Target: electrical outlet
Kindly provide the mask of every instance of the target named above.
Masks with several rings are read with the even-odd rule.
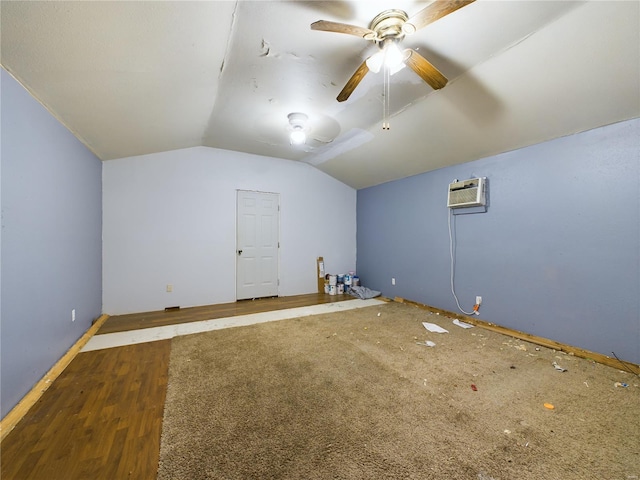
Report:
[[[170,293],[173,292],[173,285],[171,284],[167,284],[166,288],[166,292]]]
[[[391,279],[391,284],[394,285],[396,284],[396,279],[394,278]]]
[[[74,322],[76,317],[76,313],[75,309],[72,309],[71,315],[71,319],[73,323]]]
[[[476,296],[476,305],[481,305],[482,303],[482,297],[480,296]]]

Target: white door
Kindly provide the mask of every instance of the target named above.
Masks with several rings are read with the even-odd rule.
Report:
[[[279,194],[237,190],[237,235],[236,296],[238,300],[255,298],[278,296],[278,260],[279,238]]]

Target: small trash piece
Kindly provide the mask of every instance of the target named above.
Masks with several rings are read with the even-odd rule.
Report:
[[[429,347],[434,347],[437,345],[433,342],[428,340],[424,342],[416,342],[417,345],[421,345]]]
[[[627,388],[628,386],[628,384],[626,383],[617,382],[613,385],[616,387],[620,387]]]
[[[448,333],[448,330],[445,329],[435,324],[426,322],[422,322],[423,325],[428,331],[436,333]]]
[[[554,361],[552,365],[553,365],[555,369],[561,372],[565,372],[568,370],[560,366]]]
[[[473,391],[477,391],[477,388],[475,384],[471,384],[471,388]]]
[[[475,326],[470,324],[469,324],[456,319],[454,321],[453,319],[453,324],[465,329],[473,328]]]
[[[550,403],[544,403],[544,407],[550,410],[551,410],[555,409],[554,405]]]
[[[381,315],[381,314],[379,311],[377,315],[379,318]]]

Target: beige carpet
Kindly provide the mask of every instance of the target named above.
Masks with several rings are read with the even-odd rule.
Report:
[[[640,390],[637,376],[477,328],[463,330],[448,319],[408,305],[391,303],[381,306],[192,335],[173,339],[167,400],[165,408],[158,479],[164,479],[552,479],[640,479]],[[421,324],[425,321],[440,324],[451,333],[431,334]],[[437,343],[434,348],[416,344],[427,340]],[[553,361],[569,371],[562,373],[552,366]],[[616,387],[614,382],[627,382],[629,387]],[[553,411],[544,407],[544,403],[554,404]]]

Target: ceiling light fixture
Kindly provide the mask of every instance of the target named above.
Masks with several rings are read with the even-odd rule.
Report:
[[[303,113],[296,112],[288,114],[288,118],[291,129],[290,136],[289,135],[291,145],[303,145],[306,141],[306,137],[305,126],[308,119],[307,115]]]
[[[300,145],[305,143],[306,141],[306,136],[305,132],[300,128],[302,127],[296,127],[290,134],[290,143],[293,145]]]
[[[389,70],[389,74],[392,75],[396,73],[405,67],[405,59],[403,54],[399,48],[397,40],[389,38],[383,41],[380,46],[381,50],[367,59],[366,63],[369,70],[375,73],[379,72],[382,66]]]
[[[407,50],[403,53],[398,46],[399,38],[396,36],[389,36],[378,43],[380,51],[370,57],[366,61],[366,66],[371,72],[378,73],[382,68],[384,73],[383,86],[383,130],[389,130],[390,104],[390,77],[405,67],[405,62],[408,57]]]

